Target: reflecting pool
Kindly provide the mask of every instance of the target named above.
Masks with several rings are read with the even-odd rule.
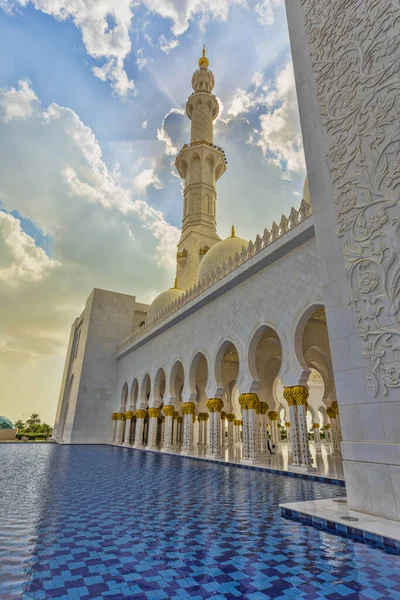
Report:
[[[176,457],[107,446],[61,446],[41,444],[1,444],[0,449],[0,599],[29,598],[144,600],[202,598],[230,599],[241,598],[254,600],[271,599],[385,600],[400,599],[400,557],[284,519],[280,515],[278,503],[343,495],[343,488],[304,480]]]

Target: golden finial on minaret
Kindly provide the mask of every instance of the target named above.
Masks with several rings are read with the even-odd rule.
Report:
[[[202,58],[201,56],[198,62],[198,66],[201,68],[208,68],[209,64],[209,61],[206,56],[206,49],[205,44],[204,44],[202,52]]]
[[[177,289],[178,287],[177,282],[177,278],[176,276],[174,283],[174,289]]]
[[[234,225],[232,225],[231,234],[231,238],[235,238],[236,237],[235,233],[235,229]]]

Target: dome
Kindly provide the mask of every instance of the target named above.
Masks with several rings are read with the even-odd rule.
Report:
[[[206,54],[205,45],[204,45],[202,53],[202,55],[199,60],[198,62],[198,66],[201,68],[208,68],[209,64],[209,60],[207,59]]]
[[[302,199],[308,204],[311,205],[310,191],[309,190],[308,176],[307,176],[304,183]]]
[[[0,429],[14,429],[14,426],[12,422],[7,418],[3,416],[0,416]]]
[[[234,258],[236,252],[241,253],[243,246],[247,249],[249,241],[235,236],[234,229],[233,227],[231,237],[222,240],[211,247],[205,255],[200,264],[198,272],[198,280],[201,281],[207,274],[212,272],[214,268],[220,265],[224,262],[228,263],[230,257]]]
[[[149,312],[147,316],[148,318],[153,316],[159,311],[167,306],[178,298],[183,294],[183,290],[176,287],[173,287],[163,292],[156,297],[151,304]]]

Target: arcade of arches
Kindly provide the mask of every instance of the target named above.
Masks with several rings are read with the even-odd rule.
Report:
[[[306,374],[303,384],[285,388],[280,378],[284,350],[278,335],[270,326],[261,327],[254,335],[248,349],[238,349],[232,341],[226,340],[212,359],[199,351],[185,369],[178,359],[169,373],[161,365],[152,381],[149,372],[141,377],[133,375],[132,381],[126,381],[121,391],[119,411],[112,414],[112,443],[137,448],[251,463],[272,462],[296,471],[311,472],[323,461],[331,461],[330,470],[334,476],[342,476],[340,451],[341,432],[324,307],[320,306],[300,320],[295,337],[297,357]],[[243,389],[241,382],[241,362],[245,360],[258,383],[251,389]],[[211,368],[217,384],[215,397],[207,397],[207,384]]]

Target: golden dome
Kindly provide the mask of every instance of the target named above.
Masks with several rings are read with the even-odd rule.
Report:
[[[206,52],[205,45],[203,47],[202,54],[202,58],[201,56],[198,62],[198,66],[201,68],[208,68],[209,64],[209,61],[206,56]]]
[[[175,282],[175,287],[169,289],[163,292],[156,297],[151,304],[149,312],[147,318],[154,316],[157,312],[168,306],[169,304],[173,302],[183,294],[183,290],[176,286],[176,279]]]
[[[232,226],[232,236],[218,242],[208,250],[201,262],[198,271],[198,280],[201,281],[207,274],[212,272],[218,265],[222,265],[224,261],[228,263],[230,257],[234,258],[236,252],[241,253],[243,247],[247,248],[249,242],[244,239],[235,236],[234,228]]]

